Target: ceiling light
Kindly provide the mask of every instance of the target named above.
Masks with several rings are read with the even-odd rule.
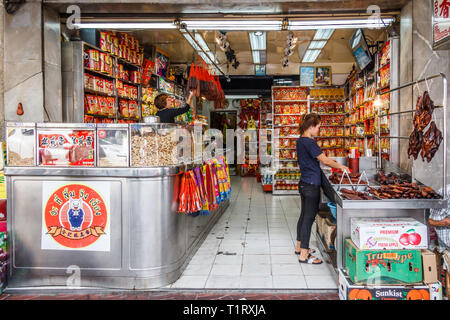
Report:
[[[115,22],[110,22],[102,23],[104,22],[95,23],[91,23],[88,22],[84,23],[77,23],[73,25],[82,29],[86,28],[99,29],[177,29],[176,25],[174,23],[162,22],[136,23],[131,23],[123,22],[125,23]]]
[[[185,20],[181,23],[185,23],[188,29],[203,30],[253,30],[257,31],[266,30],[281,30],[282,22],[281,20]]]
[[[327,41],[323,40],[321,41],[311,41],[311,42],[308,49],[321,49],[326,45]]]
[[[334,29],[321,29],[317,30],[313,39],[314,40],[327,40],[330,38],[334,31]]]
[[[257,31],[254,33],[256,36],[260,36],[263,35],[263,32],[261,31]]]
[[[318,29],[341,28],[379,28],[384,27],[388,25],[395,20],[392,18],[387,18],[373,19],[367,18],[369,19],[355,19],[333,20],[301,20],[297,21],[289,20],[288,30],[313,30]]]
[[[260,35],[259,36],[255,33],[257,32],[249,32],[250,42],[252,50],[266,50],[266,32],[263,32],[259,31]]]
[[[187,32],[182,32],[184,36],[194,49],[196,51],[201,51],[201,49],[196,43],[190,35],[191,34],[185,33]]]
[[[260,56],[260,52],[258,51],[252,51],[253,61],[254,64],[260,64],[261,62]]]
[[[208,46],[204,40],[200,33],[195,33],[195,40],[197,40],[197,41],[204,51],[209,51],[209,47]]]
[[[314,62],[317,58],[321,51],[322,50],[307,50],[305,53],[304,57],[303,55],[302,63],[310,63]]]

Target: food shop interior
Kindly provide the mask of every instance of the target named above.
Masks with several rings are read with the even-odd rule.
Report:
[[[7,162],[5,169],[7,185],[10,238],[10,260],[6,288],[66,285],[65,264],[78,265],[83,270],[82,287],[122,288],[255,289],[338,289],[341,299],[368,299],[375,295],[372,288],[400,288],[409,299],[431,295],[438,282],[424,267],[434,255],[428,220],[429,209],[446,208],[446,117],[446,78],[438,72],[411,83],[399,80],[403,69],[400,52],[400,12],[390,12],[369,23],[366,16],[295,18],[185,20],[161,18],[156,22],[102,18],[82,19],[79,28],[71,28],[66,15],[60,15],[61,53],[62,122],[7,122]],[[311,233],[310,250],[323,264],[299,263],[296,250],[301,203],[298,186],[302,173],[297,160],[296,144],[303,115],[315,112],[321,116],[320,133],[314,139],[325,155],[352,169],[348,175],[320,164],[335,191],[334,203],[322,195]],[[197,139],[194,128],[200,128],[200,139],[210,128],[223,133],[223,146],[206,159],[179,158],[177,129],[186,130],[202,151],[217,145],[217,140]],[[183,108],[191,91],[195,95],[189,111],[176,117],[174,124],[160,124],[154,98],[161,93],[169,94],[170,108]],[[227,128],[257,135],[243,140],[244,159],[239,163],[237,139],[226,135]],[[34,204],[19,203],[29,189],[40,190]],[[25,226],[35,203],[40,203],[34,226]],[[72,216],[81,204],[85,214],[84,221]]]

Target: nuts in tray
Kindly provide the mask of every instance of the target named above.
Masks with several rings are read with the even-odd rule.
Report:
[[[164,129],[157,132],[153,130],[149,132],[142,132],[142,135],[137,134],[133,135],[131,139],[132,146],[131,153],[132,166],[139,167],[144,167],[163,166],[174,165],[178,163],[178,160],[176,132],[173,130],[165,134]]]
[[[34,157],[27,157],[29,158],[21,157],[18,153],[11,151],[9,151],[8,158],[8,165],[13,166],[34,166]]]

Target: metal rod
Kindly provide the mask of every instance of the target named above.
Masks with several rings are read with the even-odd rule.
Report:
[[[444,138],[443,144],[444,142],[443,149],[443,173],[444,171],[443,178],[443,198],[447,200],[447,111],[447,80],[446,75],[442,73],[438,74],[442,77],[443,81],[443,118],[444,122],[443,127],[444,125],[443,132]]]
[[[414,81],[392,89],[381,93],[379,89],[377,94],[382,95],[399,90],[410,86],[416,84],[442,76],[445,76],[441,73],[435,75]]]
[[[417,110],[416,109],[412,109],[412,110],[403,111],[388,113],[389,114],[378,115],[378,117],[385,117],[391,115],[403,114],[408,113],[413,113]],[[435,106],[434,109],[443,108],[443,106]]]
[[[211,58],[198,42],[195,38],[186,27],[185,25],[181,24],[179,24],[179,28],[184,30],[191,38],[201,50],[210,61],[224,77],[228,80],[230,80],[229,76],[224,73],[221,69]]]
[[[409,137],[405,136],[382,136],[382,138],[386,138],[388,139],[392,138],[403,139],[409,139]]]

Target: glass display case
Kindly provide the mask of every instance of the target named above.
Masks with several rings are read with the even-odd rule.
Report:
[[[9,166],[33,166],[36,164],[35,159],[35,146],[36,132],[35,123],[7,123],[6,129],[7,145],[7,162]]]
[[[180,164],[177,147],[179,134],[178,130],[182,130],[182,126],[171,124],[130,124],[131,137],[130,150],[132,167],[143,167],[166,166]]]
[[[38,166],[69,166],[92,167],[96,166],[95,159],[95,125],[89,124],[38,124],[37,131]]]
[[[129,145],[128,124],[97,124],[97,167],[128,167],[129,163]]]

